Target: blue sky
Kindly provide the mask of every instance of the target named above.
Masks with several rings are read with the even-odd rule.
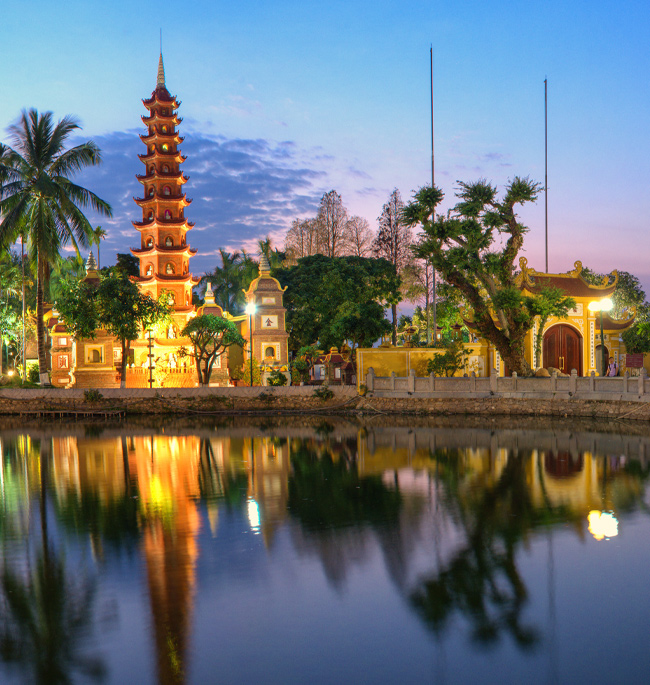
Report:
[[[82,181],[114,205],[115,219],[100,222],[110,233],[102,248],[102,261],[138,243],[130,221],[141,216],[131,198],[141,190],[138,182],[142,103],[154,88],[161,26],[167,85],[180,99],[188,196],[194,199],[186,214],[197,223],[188,240],[200,251],[191,264],[197,274],[216,265],[216,248],[241,249],[269,233],[279,242],[292,218],[312,215],[323,192],[336,188],[351,213],[363,215],[373,225],[394,186],[405,198],[430,179],[429,97],[429,45],[434,44],[435,78],[436,182],[446,191],[445,207],[452,206],[455,181],[487,178],[500,185],[517,173],[544,181],[543,78],[549,80],[549,263],[551,271],[569,270],[577,258],[598,270],[622,269],[637,274],[650,291],[648,220],[650,213],[650,94],[646,79],[650,68],[650,7],[647,2],[438,2],[293,2],[196,2],[163,6],[153,2],[43,2],[35,0],[3,6],[0,78],[4,86],[0,137],[24,106],[79,116],[85,137],[93,137],[104,150],[104,166],[85,175]],[[522,214],[530,230],[525,247],[529,264],[543,269],[544,200]]]

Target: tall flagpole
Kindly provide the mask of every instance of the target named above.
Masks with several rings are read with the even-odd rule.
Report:
[[[544,84],[544,89],[545,93],[544,97],[545,135],[545,181],[544,185],[545,195],[545,273],[549,273],[548,254],[548,184],[547,161],[547,80],[545,77]]]
[[[431,93],[431,184],[433,188],[435,184],[434,153],[434,100],[433,77],[433,53],[431,44],[430,49],[430,71]],[[437,323],[436,300],[436,274],[435,267],[432,268],[432,302],[433,324],[433,333],[434,347],[437,342]],[[432,221],[435,221],[435,209],[432,215]]]

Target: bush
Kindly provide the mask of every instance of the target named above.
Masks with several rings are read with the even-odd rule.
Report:
[[[443,354],[438,354],[427,363],[427,374],[433,373],[437,376],[444,376],[451,377],[458,371],[464,367],[466,362],[472,351],[464,348],[462,341],[458,340],[453,340],[446,344],[446,350]]]
[[[90,389],[84,391],[84,399],[89,402],[97,402],[103,399],[103,395],[96,389]]]
[[[231,371],[231,378],[234,380],[240,381],[240,385],[250,385],[250,368],[251,360],[249,359],[240,367]],[[261,376],[259,364],[253,357],[253,385],[261,385]]]
[[[314,397],[316,397],[322,401],[326,401],[331,399],[335,396],[333,392],[328,386],[321,386],[314,391]]]
[[[646,353],[650,352],[650,321],[636,322],[632,327],[622,332],[622,338],[626,348],[626,352],[631,354]]]
[[[30,362],[32,363],[27,364],[27,379],[30,383],[34,383],[38,384],[40,382],[39,371],[39,367],[38,363]]]
[[[278,387],[284,386],[288,383],[288,379],[284,373],[277,369],[273,369],[268,377],[268,385]]]

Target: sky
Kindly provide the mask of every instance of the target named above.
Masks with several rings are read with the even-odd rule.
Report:
[[[548,78],[548,231],[550,272],[568,271],[577,259],[596,271],[626,270],[638,276],[649,294],[650,129],[650,5],[646,0],[605,3],[600,0],[564,2],[443,0],[315,2],[290,0],[225,2],[214,0],[164,5],[149,0],[100,2],[27,0],[3,6],[0,77],[3,88],[0,140],[9,142],[6,130],[24,107],[79,117],[83,139],[93,139],[103,151],[103,165],[83,173],[78,180],[113,205],[113,219],[90,217],[109,233],[101,248],[102,265],[140,242],[131,222],[142,216],[132,199],[143,191],[134,176],[141,171],[143,98],[149,97],[156,84],[160,28],[168,89],[181,100],[183,169],[190,178],[184,189],[193,201],[185,215],[197,224],[187,239],[199,251],[190,268],[197,276],[219,264],[218,248],[256,250],[256,240],[269,235],[279,247],[291,220],[315,215],[322,193],[337,189],[350,213],[365,217],[373,228],[393,188],[398,188],[406,201],[431,179],[429,47],[434,47],[435,180],[445,193],[442,209],[453,207],[456,182],[486,178],[501,187],[516,174],[544,182],[544,79]],[[529,266],[544,271],[544,197],[520,211],[529,230],[524,247]]]

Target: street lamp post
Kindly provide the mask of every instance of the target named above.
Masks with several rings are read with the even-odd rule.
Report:
[[[153,357],[152,348],[153,332],[150,328],[147,332],[148,338],[148,348],[149,382],[150,390],[153,386]]]
[[[250,301],[246,306],[246,312],[249,316],[249,338],[250,360],[250,384],[253,388],[253,317],[256,310],[256,306],[254,302]]]
[[[601,348],[602,359],[601,364],[601,376],[606,375],[607,361],[607,356],[605,350],[604,341],[603,318],[603,312],[607,312],[611,310],[613,306],[612,300],[608,298],[604,298],[599,301],[593,301],[588,304],[589,311],[595,312],[600,311],[600,326]]]

